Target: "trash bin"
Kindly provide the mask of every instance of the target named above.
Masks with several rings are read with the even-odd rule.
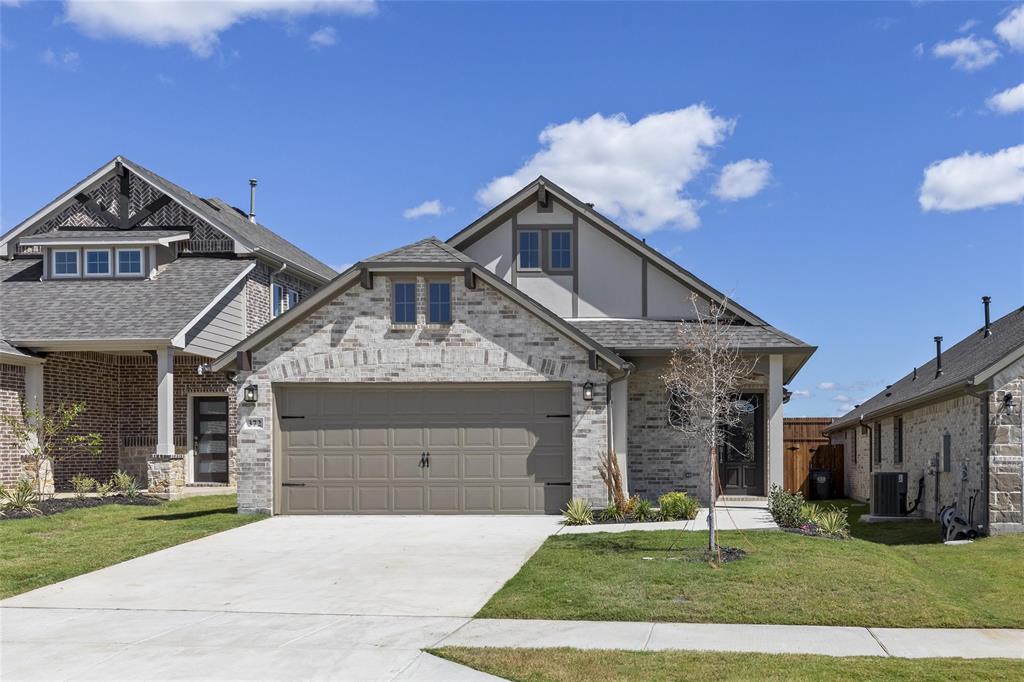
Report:
[[[831,469],[812,469],[810,473],[811,482],[810,489],[812,499],[819,500],[830,499],[832,496],[832,473]]]

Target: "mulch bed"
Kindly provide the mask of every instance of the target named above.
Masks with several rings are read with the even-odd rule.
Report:
[[[59,498],[42,500],[35,503],[40,513],[37,514],[23,511],[6,511],[0,517],[0,521],[53,515],[74,509],[97,507],[112,504],[140,506],[155,506],[161,504],[162,500],[142,495],[134,498],[129,498],[122,495],[112,495],[107,497],[89,497],[81,499],[75,498]]]

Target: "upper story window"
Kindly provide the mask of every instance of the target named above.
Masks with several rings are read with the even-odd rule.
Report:
[[[299,300],[299,295],[297,291],[293,289],[275,282],[272,286],[272,317],[276,317],[296,306]]]
[[[518,268],[521,270],[531,270],[540,269],[541,265],[540,260],[540,231],[520,231],[518,234]]]
[[[569,231],[552,231],[550,234],[550,267],[553,269],[563,269],[567,270],[572,269],[572,233]]]
[[[117,275],[124,276],[142,275],[143,271],[143,255],[141,249],[117,249]]]
[[[111,273],[111,257],[109,249],[89,250],[88,248],[85,252],[85,276],[109,276]]]
[[[447,324],[451,323],[451,285],[447,282],[431,282],[429,285],[429,301],[428,322],[432,324]]]
[[[79,276],[79,252],[76,250],[54,250],[52,267],[54,277],[75,277]]]
[[[393,286],[393,323],[398,324],[416,324],[416,284],[413,282],[396,282]]]

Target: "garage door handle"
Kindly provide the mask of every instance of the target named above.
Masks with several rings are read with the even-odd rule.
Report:
[[[281,414],[280,419],[303,419],[306,417],[303,415],[282,415]]]
[[[572,415],[568,414],[547,414],[546,417],[549,418],[568,418]]]
[[[282,487],[305,487],[306,483],[296,482],[282,482]]]

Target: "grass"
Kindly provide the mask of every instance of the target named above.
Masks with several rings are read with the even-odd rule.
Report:
[[[668,531],[638,531],[616,534],[559,535],[549,538],[519,572],[483,607],[477,617],[495,618],[840,625],[878,627],[1024,627],[1024,611],[1020,607],[1020,595],[1024,594],[1024,536],[999,536],[960,546],[942,546],[934,523],[914,522],[869,525],[853,522],[853,539],[840,541],[775,531],[721,532],[721,544],[745,549],[748,557],[716,567],[687,558],[699,556],[707,539],[703,533]],[[861,505],[843,500],[852,517],[862,513]]]
[[[0,521],[0,598],[4,598],[175,545],[259,520],[262,516],[236,514],[235,495],[220,495],[188,498],[152,506],[108,505],[100,507],[73,510],[45,517]]]
[[[950,681],[1024,679],[1024,662],[1005,659],[905,659],[874,657],[838,657],[803,655],[746,654],[707,652],[634,652],[614,650],[464,648],[449,647],[430,651],[436,655],[509,680],[528,681],[586,682],[592,680],[633,682],[637,680],[656,681],[701,679],[718,680],[821,680]]]

